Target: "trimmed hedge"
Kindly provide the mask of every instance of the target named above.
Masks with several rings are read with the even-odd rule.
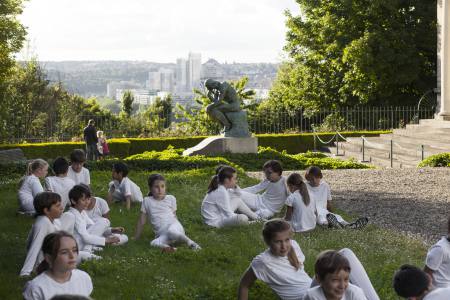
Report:
[[[200,136],[196,137],[155,138],[134,138],[112,139],[108,141],[112,157],[122,158],[147,151],[161,151],[171,146],[184,149],[195,146],[205,138],[205,136]],[[314,135],[311,133],[304,133],[300,134],[265,134],[257,135],[259,147],[267,147],[292,154],[310,151],[314,149]],[[68,156],[73,149],[80,148],[85,149],[84,142],[53,142],[55,143],[5,144],[0,146],[0,150],[4,150],[16,148],[21,148],[28,159],[40,158],[47,159],[53,159],[59,156]],[[346,137],[354,137],[363,135],[368,136],[377,136],[391,131],[357,131],[355,132],[342,132],[341,134]],[[317,133],[322,140],[328,140],[336,133]],[[316,147],[322,146],[319,142]]]
[[[418,164],[418,167],[449,167],[450,165],[450,153],[442,153],[434,155],[428,157]]]

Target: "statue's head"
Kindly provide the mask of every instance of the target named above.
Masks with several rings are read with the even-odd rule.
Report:
[[[220,83],[221,82],[211,79],[207,79],[204,83],[205,87],[209,90],[213,89],[217,89],[219,87]]]

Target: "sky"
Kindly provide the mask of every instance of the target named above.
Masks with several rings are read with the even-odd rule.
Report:
[[[141,60],[157,62],[174,62],[179,57],[186,57],[190,51],[201,53],[203,63],[209,58],[214,58],[220,62],[280,62],[284,55],[282,49],[285,43],[286,28],[284,12],[287,8],[294,16],[299,14],[299,6],[294,0],[128,0],[29,0],[25,4],[24,11],[20,18],[21,22],[27,27],[29,43],[28,50],[21,53],[22,58],[32,55],[43,61],[84,60]]]

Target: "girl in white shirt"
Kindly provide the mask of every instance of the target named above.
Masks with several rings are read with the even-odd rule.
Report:
[[[57,193],[61,196],[62,207],[65,209],[69,204],[69,199],[68,194],[70,190],[75,184],[73,180],[67,176],[69,168],[69,163],[66,159],[62,157],[57,157],[53,163],[53,171],[56,176],[50,176],[45,178],[45,187],[47,191],[51,191]]]
[[[22,178],[19,183],[18,197],[19,203],[19,211],[29,214],[33,214],[35,210],[34,211],[33,203],[34,197],[39,193],[44,191],[39,178],[43,178],[47,175],[48,171],[48,164],[45,160],[41,159],[36,159],[28,164],[27,171],[27,175]]]
[[[163,176],[159,174],[151,174],[148,179],[149,192],[148,197],[144,198],[141,208],[141,214],[136,227],[135,240],[139,239],[142,233],[143,227],[147,221],[152,224],[156,237],[151,243],[152,246],[162,248],[164,252],[172,252],[176,250],[175,245],[179,243],[187,244],[191,249],[200,250],[201,248],[198,244],[186,236],[184,228],[178,220],[176,214],[177,206],[175,197],[171,195],[166,195],[166,182]]]
[[[46,236],[43,242],[42,249],[45,260],[39,265],[38,270],[39,275],[35,278],[26,284],[23,294],[24,300],[47,300],[56,295],[62,294],[88,296],[92,293],[93,287],[90,276],[86,272],[76,269],[78,250],[77,244],[73,236],[63,231],[57,231]]]
[[[110,227],[110,223],[108,219],[103,218],[95,222],[89,218],[85,211],[88,207],[90,202],[90,189],[85,185],[76,185],[68,192],[72,207],[69,209],[68,213],[72,214],[75,220],[74,231],[74,236],[79,246],[80,250],[91,252],[95,251],[98,247],[102,247],[108,244],[115,244],[117,245],[126,243],[128,241],[128,237],[124,234],[124,227]]]
[[[226,189],[231,189],[236,186],[237,176],[236,170],[229,166],[223,166],[217,174],[213,176],[209,185],[207,193],[202,202],[201,209],[201,213],[204,221],[207,225],[220,228],[221,227],[243,225],[249,225],[249,219],[247,215],[243,214],[236,214],[231,207],[229,193]]]
[[[289,175],[287,180],[287,184],[291,194],[287,199],[286,202],[287,207],[285,219],[290,222],[294,232],[305,232],[310,231],[314,229],[316,225],[316,208],[314,203],[310,199],[308,191],[306,185],[302,179],[301,175],[297,173],[293,173]]]
[[[351,223],[347,222],[339,214],[332,213],[331,196],[331,190],[329,185],[323,179],[322,173],[319,167],[315,166],[312,166],[307,169],[305,176],[307,182],[307,186],[310,198],[316,204],[317,218],[317,224],[322,225],[328,225],[329,227],[342,228],[346,228],[360,229],[366,226],[368,222],[368,218],[364,217],[358,218],[355,222]]]
[[[258,279],[268,284],[279,297],[284,300],[302,299],[304,294],[310,286],[312,281],[309,275],[305,272],[304,267],[305,257],[298,244],[292,237],[292,230],[289,223],[280,219],[272,219],[264,224],[263,230],[262,234],[265,242],[269,247],[267,250],[255,257],[241,279],[238,292],[238,300],[244,300],[248,299],[249,290],[253,283]]]

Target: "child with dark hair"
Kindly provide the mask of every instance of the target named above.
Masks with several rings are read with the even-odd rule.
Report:
[[[71,152],[70,157],[70,161],[71,163],[68,172],[68,177],[70,178],[77,184],[84,183],[82,184],[90,185],[90,175],[89,170],[84,167],[84,165],[86,161],[86,155],[83,149],[75,149]]]
[[[263,170],[266,178],[257,185],[249,187],[243,189],[243,191],[253,194],[253,196],[249,197],[245,195],[242,196],[242,200],[263,219],[268,219],[281,210],[289,194],[286,183],[286,179],[282,175],[283,169],[281,163],[276,160],[268,160],[263,166]],[[257,193],[264,192],[261,194]]]
[[[254,258],[251,263],[249,268],[246,270],[241,279],[238,292],[238,300],[247,300],[250,287],[258,279],[268,284],[272,289],[281,299],[287,300],[301,299],[310,286],[312,281],[309,275],[305,272],[304,267],[305,256],[296,241],[291,238],[293,234],[290,224],[284,220],[278,219],[272,219],[264,224],[262,233],[265,243],[269,248]]]
[[[129,178],[128,175],[129,170],[127,165],[121,162],[120,162],[113,164],[112,175],[113,182],[112,180],[109,184],[109,190],[107,199],[108,203],[112,203],[113,200],[119,202],[126,202],[126,208],[129,210],[131,206],[131,202],[137,202],[141,203],[143,200],[143,196],[140,187]]]
[[[408,299],[415,300],[446,300],[450,299],[450,288],[434,288],[432,284],[431,279],[426,272],[412,265],[402,265],[399,270],[395,274],[393,280],[393,287],[398,296]]]
[[[26,284],[23,294],[24,300],[46,300],[51,298],[56,295],[63,294],[73,294],[77,295],[88,296],[92,293],[93,287],[90,276],[86,272],[76,269],[78,255],[79,251],[74,237],[68,233],[63,231],[57,231],[46,236],[42,245],[42,250],[45,260],[39,265],[38,270],[39,275]]]
[[[159,174],[151,174],[148,179],[148,183],[149,191],[148,196],[144,198],[141,208],[141,213],[136,228],[135,238],[136,240],[140,238],[143,228],[148,219],[149,223],[151,223],[155,234],[155,239],[151,243],[152,246],[161,248],[166,252],[172,252],[176,250],[175,245],[178,244],[187,244],[192,250],[200,250],[201,248],[198,244],[186,236],[185,230],[177,218],[176,214],[177,208],[176,200],[174,196],[166,194],[166,182],[164,177]]]
[[[27,241],[27,255],[23,266],[20,272],[20,276],[29,276],[35,268],[43,259],[41,251],[43,241],[45,236],[59,229],[59,225],[56,220],[60,217],[63,211],[63,208],[61,204],[61,198],[59,194],[51,192],[43,192],[36,195],[33,202],[36,213],[36,219],[29,233]]]
[[[59,157],[54,160],[52,168],[56,176],[49,176],[45,178],[45,190],[57,193],[61,196],[61,203],[64,210],[69,204],[69,199],[68,194],[70,190],[75,184],[75,183],[72,179],[68,177],[69,163],[64,157]]]
[[[447,225],[447,236],[442,237],[437,243],[430,248],[427,254],[426,261],[425,272],[431,276],[432,280],[433,286],[440,288],[450,287],[450,218],[448,218]]]
[[[128,241],[128,237],[123,234],[125,228],[121,227],[115,227],[111,228],[109,220],[104,218],[100,219],[96,222],[92,221],[86,213],[86,210],[89,204],[91,195],[88,187],[84,185],[76,185],[69,191],[69,196],[71,203],[71,207],[68,212],[68,213],[72,214],[75,220],[74,231],[74,236],[81,250],[91,253],[107,244],[115,244],[117,245],[126,243]],[[94,256],[91,258],[99,258]]]
[[[368,218],[364,217],[359,218],[354,222],[350,223],[346,221],[338,214],[332,213],[331,196],[331,190],[329,184],[323,180],[323,176],[320,168],[316,166],[311,166],[306,170],[305,177],[307,181],[307,187],[310,198],[316,204],[317,218],[317,224],[322,225],[327,225],[330,227],[360,229],[366,226],[368,222]]]

